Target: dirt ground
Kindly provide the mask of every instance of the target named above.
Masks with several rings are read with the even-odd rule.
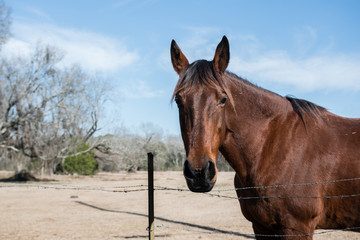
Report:
[[[54,176],[50,177],[53,181],[32,182],[23,184],[0,182],[0,240],[25,239],[49,240],[66,239],[148,239],[148,233],[146,229],[148,224],[147,213],[148,204],[147,197],[147,191],[130,191],[144,189],[147,184],[147,172],[139,172],[135,173],[120,173],[116,174],[102,173],[92,177],[74,176]],[[186,191],[157,190],[155,194],[155,235],[157,239],[254,239],[251,224],[242,216],[238,200],[214,197],[204,194],[198,194]],[[181,172],[155,172],[155,186],[186,189],[186,184]],[[336,239],[360,239],[360,233],[344,232],[332,232],[313,236],[315,240]],[[219,173],[217,184],[214,189],[233,189],[233,173]],[[0,171],[0,178],[9,177],[12,173]],[[235,197],[234,190],[220,194]],[[130,188],[124,188],[124,186],[137,186]],[[324,232],[320,230],[316,233]],[[129,190],[126,194],[125,190]]]

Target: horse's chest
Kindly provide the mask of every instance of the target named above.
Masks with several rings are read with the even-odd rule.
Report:
[[[274,211],[275,207],[269,202],[268,201],[261,199],[257,200],[240,200],[241,209],[243,214],[245,218],[252,222],[255,222],[259,224],[264,223],[272,225],[276,224],[277,214],[279,214]]]

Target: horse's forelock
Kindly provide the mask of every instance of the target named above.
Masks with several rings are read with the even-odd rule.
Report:
[[[202,86],[216,89],[220,87],[224,91],[228,97],[232,106],[234,107],[233,99],[230,91],[226,85],[224,81],[225,76],[220,76],[220,74],[215,71],[213,64],[211,61],[202,60],[198,60],[187,67],[181,75],[179,80],[176,86],[173,94],[172,101],[179,92],[183,92],[185,95],[194,93],[198,91],[200,86]]]

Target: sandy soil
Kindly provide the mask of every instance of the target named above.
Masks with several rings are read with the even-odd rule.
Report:
[[[56,176],[50,177],[55,181],[41,182],[34,182],[23,184],[8,183],[0,182],[0,239],[37,239],[41,240],[68,239],[148,239],[146,228],[148,224],[147,213],[147,191],[127,192],[110,192],[115,189],[120,191],[145,188],[144,187],[126,188],[114,188],[120,186],[147,185],[147,173],[143,172],[136,173],[121,173],[117,174],[101,173],[92,177]],[[192,193],[187,191],[155,191],[155,233],[156,239],[254,239],[251,225],[242,215],[237,200],[214,197],[208,195]],[[181,172],[155,172],[155,186],[178,188],[187,188]],[[348,232],[332,232],[324,234],[315,235],[314,240],[337,239],[360,239],[360,234]],[[233,179],[234,173],[219,173],[218,181],[214,189],[233,189]],[[9,172],[0,172],[0,178],[11,176]],[[234,191],[221,192],[229,196],[236,196]],[[44,188],[32,187],[38,185],[51,188]],[[72,187],[76,189],[62,189]]]

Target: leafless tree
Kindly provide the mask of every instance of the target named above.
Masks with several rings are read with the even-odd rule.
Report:
[[[96,155],[100,160],[100,164],[103,170],[114,171],[124,170],[129,172],[147,169],[147,152],[154,152],[155,156],[154,166],[155,170],[177,170],[181,169],[185,158],[185,154],[183,144],[181,138],[178,136],[165,135],[161,128],[149,123],[144,123],[139,128],[139,132],[133,132],[124,127],[117,130],[115,135],[109,135],[93,138],[92,141],[102,142],[111,149],[111,154],[105,155],[97,152]]]
[[[147,139],[136,134],[128,133],[122,133],[122,134],[102,136],[91,140],[93,141],[97,141],[102,143],[106,146],[111,150],[110,154],[105,155],[96,153],[96,157],[100,158],[100,165],[104,166],[110,166],[111,170],[116,171],[123,170],[131,172],[141,169],[145,169],[147,167],[146,156],[147,150],[152,139]]]
[[[10,10],[5,4],[3,0],[0,0],[0,49],[3,44],[8,38],[10,34],[9,28],[10,26],[11,21],[10,16]]]
[[[32,56],[13,59],[2,58],[0,64],[0,147],[12,152],[14,158],[19,154],[27,157],[29,161],[40,161],[42,173],[49,171],[58,163],[64,160],[69,153],[73,153],[78,143],[87,141],[97,130],[98,116],[103,92],[99,86],[95,87],[95,79],[84,73],[79,66],[64,67],[60,65],[62,57],[58,50],[45,46],[39,45]],[[89,150],[100,147],[100,145],[92,145]],[[24,166],[19,162],[17,171]]]
[[[166,156],[167,154],[167,160],[166,164],[169,169],[180,170],[181,170],[186,159],[186,156],[184,146],[182,140],[180,136],[171,135],[167,135],[165,143],[167,147]]]

